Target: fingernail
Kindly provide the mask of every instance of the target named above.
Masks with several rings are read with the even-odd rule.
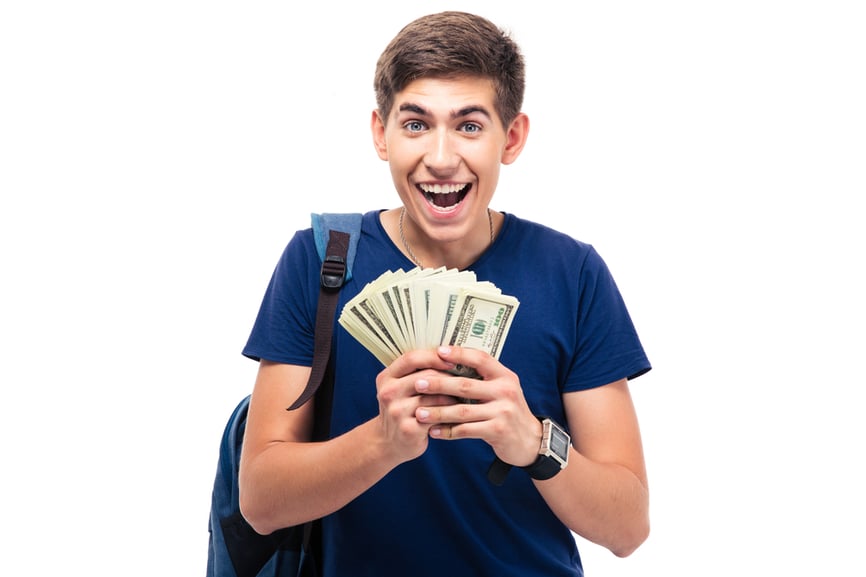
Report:
[[[440,354],[448,356],[451,352],[451,347],[447,346],[441,346],[437,348],[439,353]]]
[[[423,379],[419,379],[416,383],[416,390],[421,391],[426,391],[429,387],[429,382]]]
[[[418,413],[418,418],[423,419],[421,420],[428,418],[430,414],[430,411],[426,409],[419,409],[417,415]]]
[[[438,437],[441,436],[441,428],[431,428],[430,431],[430,435],[434,437]]]

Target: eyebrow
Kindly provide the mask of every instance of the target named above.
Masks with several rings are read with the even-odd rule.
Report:
[[[485,107],[478,105],[471,105],[452,112],[450,117],[453,119],[464,117],[477,112],[491,118],[490,114]],[[399,106],[399,112],[411,112],[423,116],[430,116],[429,111],[419,105],[411,103],[404,103]]]

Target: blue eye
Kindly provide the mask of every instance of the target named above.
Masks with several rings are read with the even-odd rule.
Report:
[[[419,132],[424,130],[425,126],[422,122],[418,121],[410,121],[403,125],[409,132]]]
[[[481,131],[482,130],[481,126],[475,123],[466,123],[461,126],[461,130],[467,133],[473,134]]]

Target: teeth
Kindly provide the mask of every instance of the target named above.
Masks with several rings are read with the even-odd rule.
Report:
[[[438,184],[433,185],[427,184],[420,184],[420,189],[426,193],[435,194],[448,194],[460,192],[468,185],[465,184],[444,184],[446,185]]]

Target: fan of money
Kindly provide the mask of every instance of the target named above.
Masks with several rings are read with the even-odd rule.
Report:
[[[503,294],[493,283],[477,280],[473,271],[444,268],[428,269],[417,267],[408,271],[387,271],[368,284],[343,307],[338,322],[385,366],[409,350],[432,348],[445,344],[483,350],[498,359],[519,303],[515,297]],[[454,372],[468,376],[478,376],[472,369],[460,368]]]

